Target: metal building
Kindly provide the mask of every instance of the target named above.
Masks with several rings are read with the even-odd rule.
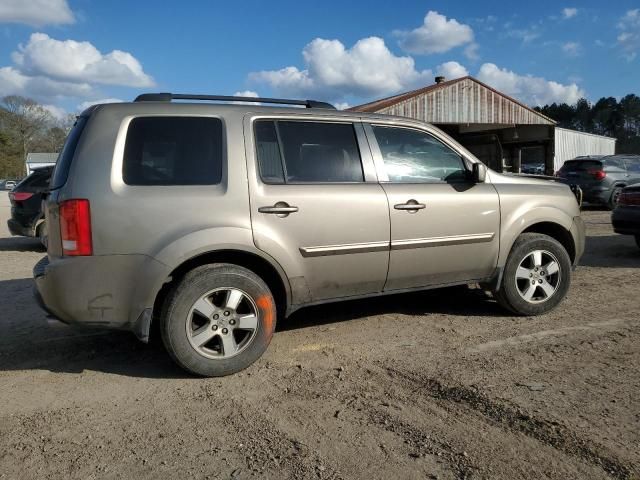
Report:
[[[468,76],[446,82],[444,77],[436,77],[436,83],[426,87],[350,108],[351,111],[375,112],[419,119],[436,125],[458,140],[481,160],[495,170],[552,175],[557,170],[554,159],[556,137],[556,122],[513,98],[501,93],[473,77]],[[566,136],[562,136],[563,156],[570,151],[564,147]],[[592,139],[588,145],[599,144],[597,140]],[[610,139],[606,138],[606,147],[611,145]],[[558,160],[564,162],[567,158],[558,156]],[[591,146],[575,150],[583,151]],[[571,132],[578,135],[582,132]]]
[[[560,168],[565,161],[579,156],[592,155],[613,155],[615,152],[616,140],[615,138],[592,134],[577,131],[556,127],[555,130],[555,166],[556,171]]]

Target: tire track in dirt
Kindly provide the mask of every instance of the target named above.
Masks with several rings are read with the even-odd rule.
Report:
[[[583,439],[558,422],[537,418],[519,409],[492,400],[476,390],[465,386],[449,386],[434,378],[427,377],[423,378],[415,374],[403,372],[394,368],[385,367],[389,375],[393,377],[399,377],[411,383],[422,393],[440,402],[443,406],[460,405],[478,414],[489,422],[500,425],[506,429],[515,433],[521,433],[570,456],[577,457],[589,463],[602,469],[608,475],[616,479],[623,480],[632,479],[637,474],[631,466],[626,465],[614,456],[601,453],[605,449]]]

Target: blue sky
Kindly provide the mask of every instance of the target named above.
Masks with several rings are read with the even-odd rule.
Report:
[[[36,98],[56,112],[74,112],[82,105],[105,99],[129,100],[142,91],[162,91],[231,94],[240,92],[330,100],[340,105],[353,105],[432,83],[436,73],[451,78],[468,73],[530,104],[576,100],[582,95],[593,101],[603,96],[620,96],[632,92],[640,94],[640,13],[638,1],[594,2],[520,2],[494,1],[472,2],[380,1],[195,1],[0,0],[0,95],[19,94]]]

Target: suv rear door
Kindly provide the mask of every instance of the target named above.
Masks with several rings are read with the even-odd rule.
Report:
[[[389,270],[385,290],[395,290],[484,279],[490,277],[496,267],[499,250],[500,211],[498,195],[491,183],[471,183],[462,154],[436,132],[416,128],[380,123],[365,126],[379,178],[388,198],[391,227],[391,248]]]
[[[382,290],[387,273],[389,249],[389,220],[387,199],[375,176],[375,170],[361,125],[355,121],[339,119],[294,117],[260,118],[248,116],[245,121],[245,136],[248,166],[253,237],[256,246],[279,262],[288,275],[295,303],[299,303],[378,292]]]

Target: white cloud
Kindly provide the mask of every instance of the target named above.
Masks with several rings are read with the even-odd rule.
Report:
[[[47,25],[53,25],[70,24],[75,22],[74,16],[67,3],[67,0],[2,0],[0,3],[0,23],[21,23],[36,27]]]
[[[255,72],[250,74],[249,79],[254,82],[267,84],[279,95],[299,97],[314,97],[338,100],[350,95],[358,97],[370,97],[394,93],[432,82],[432,74],[431,70],[417,71],[413,58],[406,56],[396,56],[389,50],[382,39],[377,37],[370,37],[359,40],[348,50],[340,41],[316,38],[303,49],[304,70],[292,65],[278,70]]]
[[[81,112],[90,107],[97,104],[112,103],[119,103],[123,102],[123,100],[116,98],[104,98],[102,99],[94,100],[90,101],[86,101],[81,103],[77,106],[77,112]]]
[[[12,57],[15,63],[23,73],[30,75],[40,75],[49,77],[60,81],[81,82],[139,87],[147,87],[155,85],[153,79],[145,73],[139,61],[129,53],[117,50],[104,55],[89,42],[79,42],[72,40],[61,41],[50,38],[46,33],[33,33],[26,45],[19,45],[18,50],[12,53]]]
[[[618,27],[621,31],[617,38],[617,43],[621,48],[625,57],[630,61],[634,59],[640,49],[640,9],[634,9],[626,12],[619,22]]]
[[[243,91],[237,91],[232,95],[235,96],[247,97],[258,98],[259,96],[260,95],[256,92],[251,90],[245,90]]]
[[[35,98],[39,100],[48,101],[65,97],[88,97],[94,94],[93,88],[87,83],[81,83],[63,82],[55,80],[42,76],[31,76],[25,75],[18,70],[12,67],[0,67],[0,96],[13,95],[18,95]]]
[[[475,61],[479,59],[480,57],[478,53],[479,46],[477,43],[473,42],[466,46],[463,52],[466,57],[470,60]]]
[[[505,23],[505,28],[508,28],[506,32],[507,37],[515,38],[521,41],[526,44],[531,42],[541,36],[541,33],[539,29],[536,25],[531,26],[527,28],[520,29],[512,28]]]
[[[452,18],[449,21],[446,16],[442,15],[435,11],[429,11],[425,17],[422,25],[414,30],[408,31],[397,31],[393,33],[400,38],[399,43],[400,47],[407,52],[415,54],[425,54],[442,53],[462,45],[472,42],[474,38],[473,30],[470,26],[463,24]]]
[[[451,61],[443,63],[436,68],[436,73],[445,77],[446,80],[452,80],[458,78],[464,77],[469,75],[469,73],[465,67],[459,63],[454,61]]]
[[[566,85],[539,77],[528,75],[520,75],[491,63],[486,63],[481,66],[477,76],[478,79],[488,84],[497,90],[513,97],[527,104],[534,105],[543,105],[555,102],[573,104],[579,99],[585,96],[585,92],[574,83]]]
[[[333,104],[335,106],[337,110],[345,110],[350,107],[350,104],[347,102],[337,102]]]
[[[576,16],[578,12],[578,9],[573,7],[568,7],[570,8],[564,8],[562,11],[562,16],[564,19],[568,19],[572,18]]]
[[[259,96],[260,95],[256,92],[251,90],[245,90],[243,91],[237,91],[232,95],[235,96],[245,97],[258,98]],[[245,102],[239,101],[241,102],[232,102],[230,103],[245,105],[262,105],[262,103],[260,102]]]
[[[582,48],[579,42],[567,42],[562,45],[562,49],[565,54],[571,57],[576,57],[582,54]]]
[[[54,105],[49,104],[42,105],[42,107],[46,110],[55,118],[59,120],[64,118],[68,115],[65,109]]]

